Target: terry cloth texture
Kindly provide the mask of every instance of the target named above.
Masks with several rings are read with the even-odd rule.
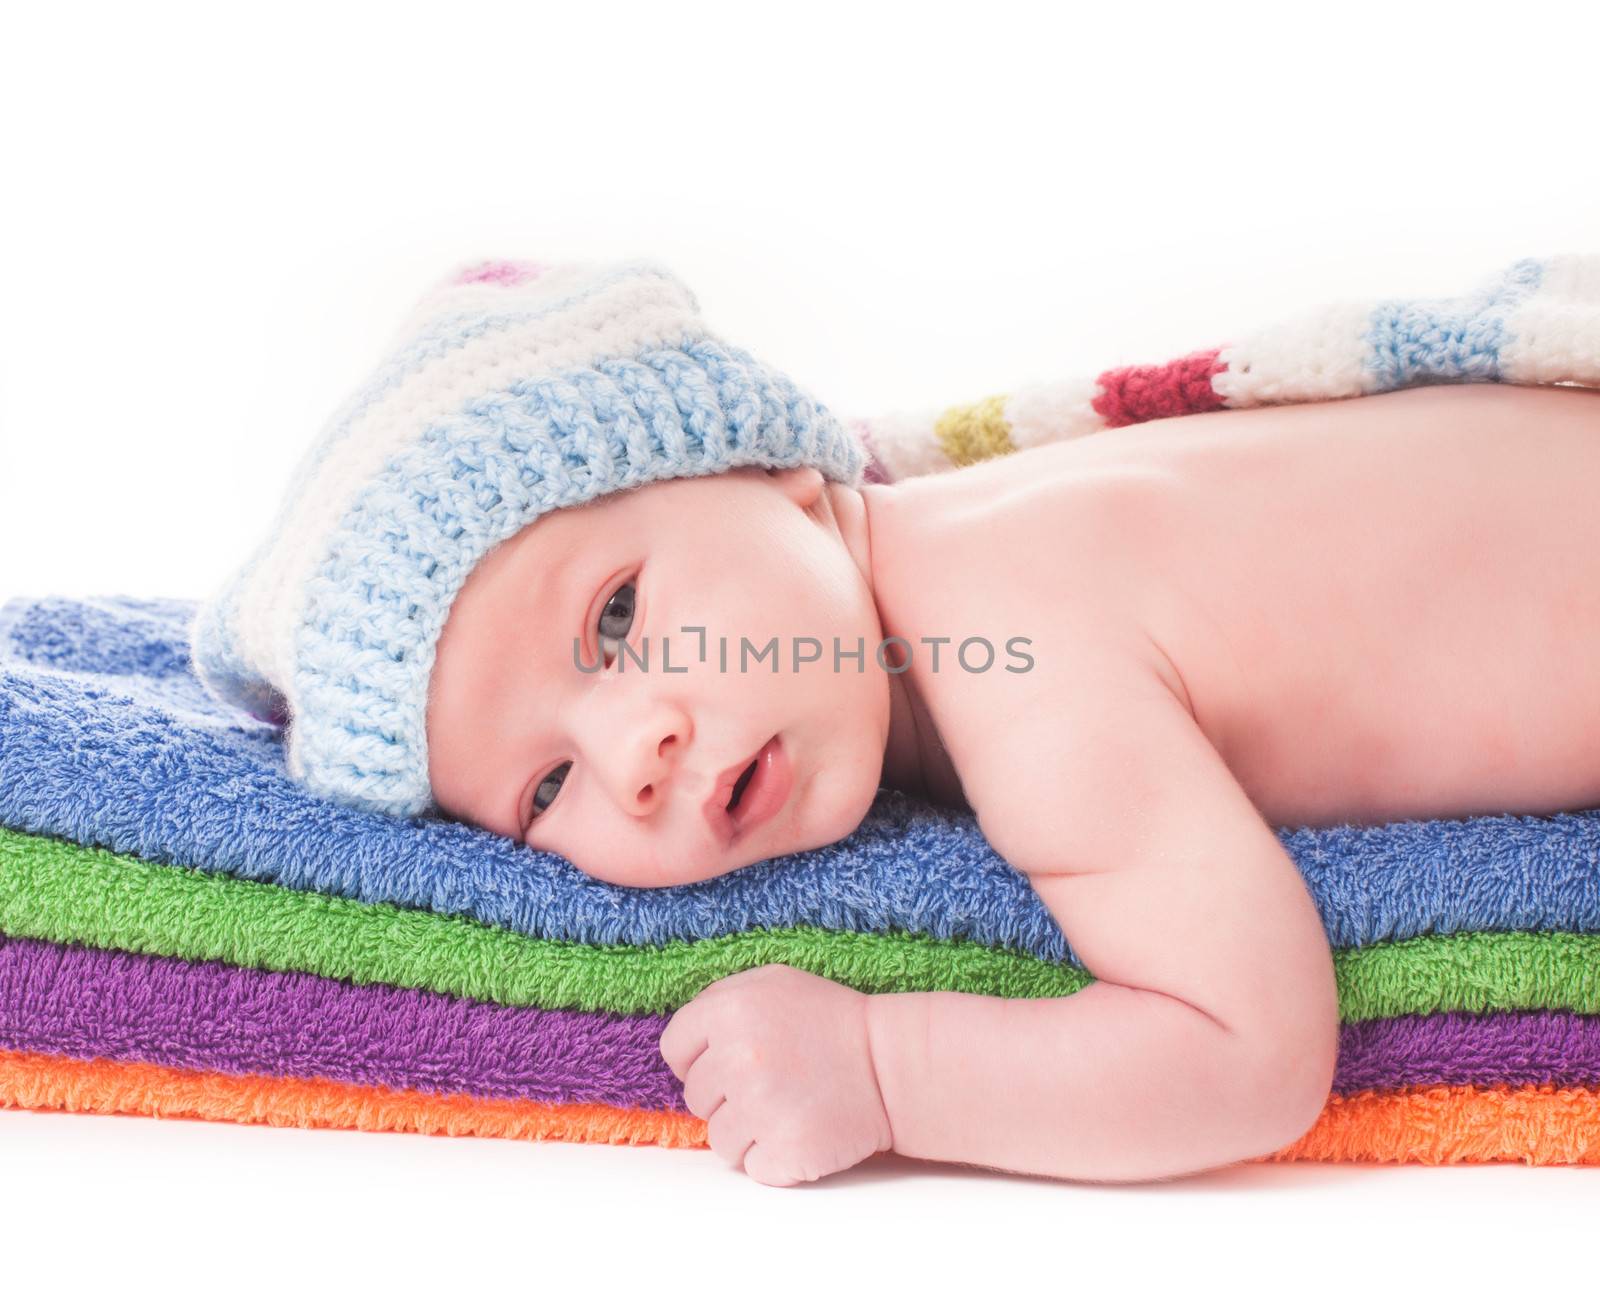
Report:
[[[903,932],[973,940],[1050,959],[1071,958],[1068,944],[1027,881],[989,848],[974,823],[889,792],[880,797],[862,828],[835,846],[752,867],[711,882],[642,892],[595,881],[556,857],[460,823],[366,815],[316,799],[287,778],[277,732],[211,700],[186,668],[185,626],[195,607],[186,601],[48,599],[12,602],[10,646],[0,648],[0,825],[168,864],[335,896],[471,918],[507,931],[590,944],[645,945],[804,925],[836,932]],[[1370,828],[1282,829],[1279,837],[1316,894],[1335,947],[1482,929],[1600,931],[1600,809],[1542,818],[1515,815]]]
[[[591,1104],[547,1104],[366,1088],[329,1081],[192,1072],[151,1064],[112,1063],[0,1051],[0,1107],[215,1120],[285,1126],[468,1136],[706,1147],[705,1122],[687,1113],[630,1111]],[[1434,1088],[1333,1098],[1313,1128],[1299,1141],[1262,1160],[1442,1164],[1469,1162],[1600,1165],[1600,1144],[1594,1139],[1600,1095],[1590,1089]]]
[[[1068,996],[1093,980],[1025,880],[990,850],[973,822],[885,792],[862,827],[841,843],[693,886],[634,892],[589,879],[557,859],[471,827],[330,803],[291,780],[292,752],[278,728],[215,699],[191,671],[195,602],[116,597],[11,601],[0,620],[0,1105],[416,1132],[704,1145],[706,1132],[649,1046],[666,1014],[723,974],[783,961],[863,990],[947,989],[1012,997]],[[1539,817],[1516,815],[1277,833],[1305,879],[1335,950],[1342,1026],[1336,1088],[1314,1129],[1270,1159],[1600,1163],[1600,809]],[[1130,367],[923,417],[856,422],[879,456],[867,475],[879,480],[935,470],[1038,442],[1160,416],[1281,401],[1315,401],[1429,382],[1600,383],[1600,258],[1523,261],[1480,290],[1457,299],[1396,300],[1331,308],[1163,367]],[[524,275],[510,263],[482,283]],[[390,392],[379,382],[351,411]]]
[[[1092,981],[1023,879],[987,848],[973,821],[884,793],[864,827],[842,843],[695,886],[635,892],[582,877],[561,861],[461,824],[395,820],[322,803],[288,778],[273,731],[214,702],[189,675],[184,639],[195,606],[183,601],[52,599],[0,607],[0,935],[0,1079],[0,1105],[440,1133],[704,1144],[654,1043],[667,1014],[723,974],[781,961],[868,991],[946,989],[1013,997],[1067,996]],[[1600,1161],[1600,810],[1377,827],[1279,830],[1321,910],[1335,954],[1343,1023],[1336,1089],[1317,1127],[1277,1159]]]
[[[92,1059],[162,1062],[185,1069],[233,1074],[315,1077],[408,1090],[559,1102],[596,1102],[643,1110],[684,1110],[680,1087],[656,1049],[666,1016],[556,1011],[495,1004],[382,985],[359,985],[298,973],[280,973],[0,936],[0,1049]],[[1428,1083],[1485,1085],[1600,1084],[1600,1017],[1545,1010],[1540,1012],[1450,1013],[1345,1023],[1342,1028],[1335,1094]],[[1401,962],[1373,969],[1345,963],[1340,972],[1342,989],[1407,970]]]
[[[715,979],[752,966],[785,962],[874,993],[918,988],[962,990],[1008,997],[1061,997],[1083,988],[1092,977],[1083,967],[987,944],[911,933],[831,931],[815,927],[761,928],[657,945],[585,944],[540,938],[429,912],[369,904],[154,864],[56,840],[0,831],[0,933],[283,971],[305,971],[337,979],[415,987],[509,1005],[635,1012],[671,1011]],[[1557,1007],[1600,1013],[1600,934],[1547,931],[1484,930],[1336,948],[1343,1015],[1350,1020],[1432,1011]]]

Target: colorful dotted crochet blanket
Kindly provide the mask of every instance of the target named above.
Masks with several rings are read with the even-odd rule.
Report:
[[[1273,324],[1226,346],[1195,351],[1166,364],[1121,366],[1088,377],[1043,383],[941,410],[902,413],[852,423],[874,457],[867,478],[881,482],[944,470],[1011,451],[1159,418],[1285,403],[1324,401],[1373,394],[1425,383],[1492,382],[1600,386],[1600,254],[1520,260],[1464,296],[1341,301]]]

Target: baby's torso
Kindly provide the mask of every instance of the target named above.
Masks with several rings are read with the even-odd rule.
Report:
[[[1096,686],[1053,674],[1054,652],[1087,640],[1150,659],[1272,825],[1321,825],[1506,811],[1547,812],[1600,804],[1600,391],[1476,384],[1427,387],[1360,399],[1178,417],[1093,435],[885,489],[884,529],[887,630],[913,639],[915,680],[957,769],[1003,754],[1002,719]],[[969,673],[946,657],[935,674],[918,637],[972,635],[994,642],[998,658],[986,673]],[[1028,637],[1029,671],[1007,674],[1007,639]]]

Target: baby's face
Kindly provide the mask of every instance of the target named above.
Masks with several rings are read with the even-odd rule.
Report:
[[[816,471],[744,469],[708,477],[667,480],[542,517],[488,554],[468,576],[439,640],[426,713],[431,782],[438,807],[448,815],[558,854],[594,877],[624,886],[663,886],[707,879],[776,856],[833,843],[859,826],[876,793],[889,729],[890,686],[873,653],[883,634],[869,583],[839,530],[830,489]],[[833,655],[834,638],[846,653],[864,647],[863,663]],[[739,780],[755,760],[756,776]]]

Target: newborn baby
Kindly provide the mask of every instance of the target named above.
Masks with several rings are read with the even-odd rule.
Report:
[[[543,519],[489,556],[463,586],[440,641],[427,722],[435,792],[449,814],[555,852],[600,878],[635,887],[693,882],[844,837],[859,823],[882,784],[972,809],[991,846],[1028,877],[1099,982],[1069,999],[1028,1001],[945,993],[863,995],[790,968],[763,968],[720,981],[673,1018],[662,1047],[717,1150],[735,1162],[769,1146],[780,1178],[811,1179],[882,1150],[1063,1175],[1125,1179],[1168,1175],[1271,1152],[1303,1134],[1327,1102],[1338,1036],[1332,960],[1319,915],[1271,828],[1600,805],[1600,682],[1577,647],[1600,641],[1600,603],[1586,561],[1600,552],[1600,391],[1471,384],[1421,388],[1358,399],[1163,419],[895,485],[841,486],[806,468],[662,482]],[[880,669],[873,650],[895,636],[910,650],[903,672]],[[738,671],[739,639],[780,652]],[[1000,647],[1025,636],[1027,659],[1008,663]],[[833,645],[867,652],[834,665]]]
[[[1098,981],[1071,998],[1027,1000],[942,992],[867,995],[787,966],[765,966],[717,981],[673,1016],[660,1047],[716,1152],[765,1184],[813,1180],[881,1151],[1087,1180],[1149,1180],[1275,1152],[1307,1130],[1327,1102],[1338,1044],[1334,970],[1320,915],[1272,828],[1600,805],[1600,683],[1581,648],[1600,639],[1600,601],[1586,565],[1600,550],[1600,392],[1476,383],[1151,421],[896,483],[860,483],[809,464],[746,464],[635,483],[540,514],[461,567],[419,694],[427,785],[436,811],[562,856],[599,879],[644,888],[700,881],[848,836],[884,785],[973,812],[992,847],[1028,879]],[[359,562],[314,571],[301,604],[371,597]],[[308,682],[352,688],[359,658]],[[290,766],[311,774],[315,731]],[[490,407],[512,442],[520,418]]]

